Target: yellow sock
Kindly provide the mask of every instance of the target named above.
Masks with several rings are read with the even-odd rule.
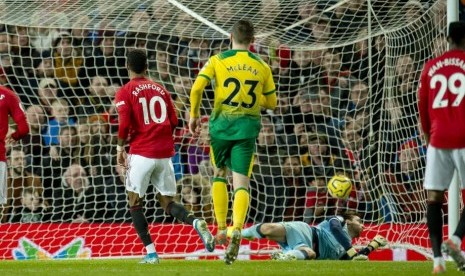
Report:
[[[247,215],[249,204],[249,191],[244,188],[240,188],[235,190],[233,206],[233,229],[242,229]]]
[[[228,209],[228,200],[229,202],[227,187],[227,183],[226,179],[222,178],[214,178],[212,186],[212,196],[215,215],[219,231],[226,229],[226,220]]]

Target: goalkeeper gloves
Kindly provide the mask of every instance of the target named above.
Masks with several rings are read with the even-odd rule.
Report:
[[[384,237],[380,235],[376,235],[373,239],[369,244],[369,246],[370,246],[375,250],[381,247],[383,247],[387,245],[387,241]]]

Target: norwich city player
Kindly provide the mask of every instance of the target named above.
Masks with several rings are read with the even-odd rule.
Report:
[[[232,49],[211,57],[199,73],[191,91],[190,98],[191,107],[189,127],[192,134],[197,136],[200,131],[200,105],[204,88],[214,79],[214,107],[210,118],[209,125],[211,140],[211,160],[215,170],[212,187],[212,195],[218,230],[216,237],[217,244],[225,244],[227,240],[227,231],[226,218],[228,210],[228,192],[226,179],[228,168],[232,170],[234,194],[233,207],[233,233],[225,254],[225,264],[232,264],[237,257],[241,238],[241,230],[245,221],[249,205],[249,184],[253,163],[255,144],[261,126],[260,121],[260,108],[274,109],[276,105],[275,85],[270,67],[254,53],[248,51],[250,45],[254,40],[254,28],[252,22],[245,20],[240,20],[233,27],[231,35]]]

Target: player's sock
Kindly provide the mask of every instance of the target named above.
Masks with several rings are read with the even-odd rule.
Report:
[[[183,205],[180,204],[173,201],[168,204],[166,212],[180,221],[187,224],[193,225],[195,218],[193,214],[188,212]]]
[[[228,200],[229,202],[227,187],[227,183],[226,179],[222,178],[214,178],[212,186],[212,196],[214,208],[215,216],[219,230],[226,230],[226,220],[228,209]]]
[[[132,218],[133,224],[144,246],[148,247],[151,243],[153,245],[151,237],[149,232],[147,220],[146,219],[143,210],[141,206],[134,206],[130,208],[130,213]],[[152,252],[147,252],[150,253]]]
[[[243,227],[246,218],[249,205],[250,195],[249,197],[249,192],[246,188],[240,188],[235,190],[233,206],[233,229],[237,229],[241,230]]]
[[[435,267],[439,265],[441,265],[445,267],[445,261],[443,257],[442,256],[440,257],[434,257],[433,260],[433,266]]]
[[[153,243],[150,244],[146,246],[145,247],[148,254],[152,253],[156,253],[155,247]]]
[[[260,229],[262,225],[263,224],[256,224],[252,226],[241,231],[243,237],[248,238],[246,237],[262,238],[265,236],[261,233]]]
[[[432,246],[433,254],[434,257],[442,257],[441,249],[441,245],[443,238],[442,231],[443,226],[442,207],[442,203],[438,202],[428,202],[427,209],[427,225]]]
[[[305,260],[310,259],[310,258],[308,254],[305,250],[291,250],[286,253],[295,256],[297,260]]]
[[[465,211],[462,211],[458,224],[453,236],[451,238],[454,243],[459,246],[461,245],[462,240],[465,235]],[[453,239],[455,235],[456,239],[457,238],[456,240]]]

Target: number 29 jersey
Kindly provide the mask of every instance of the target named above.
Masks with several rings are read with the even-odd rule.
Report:
[[[169,92],[161,85],[146,78],[134,78],[126,84],[116,93],[115,102],[119,117],[118,139],[128,140],[130,147],[129,153],[138,155],[149,158],[168,158],[174,156],[174,146],[173,131],[179,122]]]
[[[275,86],[270,67],[258,56],[246,50],[229,50],[211,57],[199,73],[199,77],[203,77],[210,81],[214,80],[214,105],[210,120],[209,129],[211,137],[227,140],[236,140],[257,137],[260,130],[260,100],[263,95],[267,95],[275,92]]]
[[[430,143],[433,147],[444,149],[465,148],[465,51],[455,49],[446,52],[440,56],[426,63],[422,72],[419,87],[419,112],[423,131],[430,136]]]

